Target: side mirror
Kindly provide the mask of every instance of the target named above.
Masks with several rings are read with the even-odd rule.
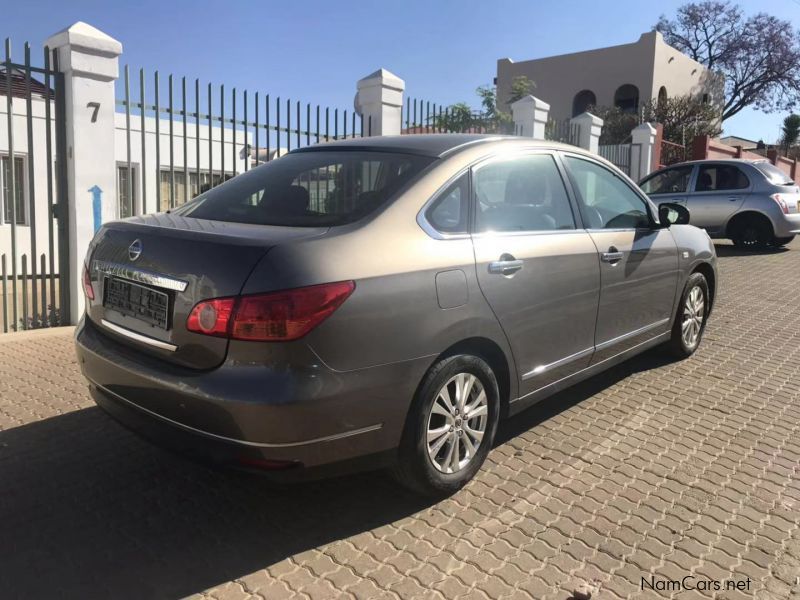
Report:
[[[672,203],[660,203],[658,209],[659,221],[662,227],[668,227],[674,224],[688,224],[690,220],[690,214],[687,208],[683,205]]]

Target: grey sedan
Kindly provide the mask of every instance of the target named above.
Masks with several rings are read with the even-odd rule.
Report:
[[[342,141],[298,150],[231,180],[171,212],[135,217],[102,226],[89,248],[84,271],[86,310],[75,337],[79,362],[97,403],[123,424],[161,444],[202,458],[291,479],[356,469],[390,467],[400,482],[424,493],[441,494],[457,490],[477,472],[491,448],[499,420],[519,412],[551,394],[661,343],[681,358],[697,350],[717,291],[716,255],[707,234],[687,224],[686,209],[675,205],[656,208],[632,182],[606,161],[573,147],[516,138],[466,135],[409,135]]]
[[[790,177],[766,160],[754,161],[738,159],[696,161],[677,164],[651,174],[641,182],[641,187],[655,203],[667,202],[685,205],[691,214],[690,223],[706,230],[712,238],[729,238],[739,247],[756,249],[771,245],[778,247],[789,243],[800,230],[800,189]]]

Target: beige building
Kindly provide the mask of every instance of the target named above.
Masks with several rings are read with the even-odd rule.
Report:
[[[508,108],[507,101],[514,77],[525,76],[536,83],[535,96],[550,104],[550,117],[559,120],[582,114],[589,106],[618,106],[627,111],[636,112],[642,103],[653,99],[691,94],[701,96],[708,102],[721,101],[722,95],[712,73],[703,66],[664,42],[663,37],[658,31],[643,33],[635,43],[518,62],[505,58],[498,60],[496,80],[499,104]]]

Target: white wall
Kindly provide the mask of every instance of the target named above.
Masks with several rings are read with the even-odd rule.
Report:
[[[34,172],[32,182],[29,175],[29,164],[27,128],[27,107],[24,99],[13,98],[12,116],[14,152],[15,157],[24,157],[24,181],[26,225],[16,225],[17,247],[17,268],[21,272],[21,258],[24,253],[28,256],[28,270],[30,274],[31,246],[33,232],[30,203],[32,188],[35,196],[36,236],[37,255],[45,254],[49,257],[48,242],[48,227],[49,223],[47,171],[45,101],[41,99],[32,99],[33,152],[33,162]],[[7,100],[6,95],[0,95],[0,155],[8,156],[9,148]],[[0,212],[0,255],[5,254],[8,272],[11,273],[11,224],[4,222],[4,208]],[[51,138],[53,150],[53,202],[56,202],[55,189],[55,129],[51,123]],[[54,244],[57,248],[57,231],[54,223]],[[54,103],[51,103],[51,117],[55,115]],[[54,257],[57,266],[57,249]],[[37,256],[37,272],[40,258]]]
[[[45,254],[49,265],[49,217],[48,203],[45,103],[43,98],[32,99],[34,172],[32,188],[28,170],[27,107],[24,99],[13,98],[13,119],[14,155],[25,159],[24,184],[26,212],[26,225],[16,225],[17,270],[21,273],[23,254],[28,256],[28,272],[30,272],[32,226],[30,202],[32,193],[35,201],[37,255]],[[225,173],[244,173],[247,156],[242,151],[244,144],[252,144],[251,135],[240,130],[234,135],[232,129],[226,128],[224,147],[221,142],[222,131],[218,125],[211,129],[211,149],[214,173],[221,172],[223,150],[225,154]],[[146,169],[146,212],[156,212],[158,178],[156,164],[156,122],[154,117],[145,117]],[[140,116],[131,114],[131,161],[135,175],[134,196],[139,208],[145,196],[142,192],[141,179],[142,145]],[[124,113],[116,112],[115,117],[115,157],[117,164],[123,166],[127,164],[127,139]],[[176,172],[184,172],[183,121],[176,120],[173,124],[173,167]],[[6,254],[7,272],[11,273],[11,225],[3,221],[3,213],[0,209],[0,255]],[[187,122],[187,166],[193,174],[197,166],[196,156],[198,128],[193,124]],[[169,118],[160,120],[160,168],[169,170]],[[0,156],[8,156],[8,121],[6,109],[6,96],[0,94]],[[200,166],[201,172],[209,172],[209,127],[201,123],[199,128]],[[51,121],[51,130],[53,170],[53,202],[55,202],[55,124]],[[54,223],[54,263],[58,269],[57,223]],[[51,119],[55,117],[55,104],[51,103]],[[235,163],[232,156],[234,147],[236,152]]]
[[[246,145],[252,145],[252,136],[240,130],[234,132],[226,127],[224,133],[224,144],[222,140],[222,129],[218,126],[212,127],[209,143],[209,126],[201,122],[200,127],[190,122],[186,126],[186,158],[184,162],[184,132],[182,119],[173,121],[172,153],[172,168],[177,173],[184,174],[184,164],[193,178],[197,168],[197,149],[199,144],[201,175],[209,172],[209,148],[211,152],[211,162],[214,173],[222,173],[224,153],[224,171],[228,174],[243,173],[249,154],[243,151]],[[157,201],[158,171],[170,169],[170,152],[169,119],[159,119],[159,169],[156,168],[156,118],[145,117],[145,194],[142,193],[142,157],[141,116],[132,114],[130,128],[131,164],[134,171],[134,199],[138,208],[143,206],[146,213],[157,212]],[[115,116],[115,155],[119,166],[125,166],[128,160],[126,114],[118,112]],[[169,197],[162,196],[162,205],[169,202]]]

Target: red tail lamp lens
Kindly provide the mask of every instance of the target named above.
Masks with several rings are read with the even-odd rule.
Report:
[[[235,303],[235,298],[222,298],[204,301],[199,303],[194,307],[187,320],[187,330],[208,335],[219,336],[225,337],[228,333],[228,328]]]
[[[328,317],[348,298],[355,288],[354,281],[345,281],[264,294],[240,297],[230,336],[234,339],[268,341],[291,341],[304,336]]]
[[[83,285],[85,293],[88,299],[92,301],[95,299],[94,291],[92,285],[91,279],[88,268],[85,264],[84,266],[83,271]]]
[[[352,293],[355,288],[355,281],[344,281],[263,294],[214,299],[200,302],[192,310],[187,320],[187,329],[196,333],[254,341],[292,341],[304,336],[330,316]]]

